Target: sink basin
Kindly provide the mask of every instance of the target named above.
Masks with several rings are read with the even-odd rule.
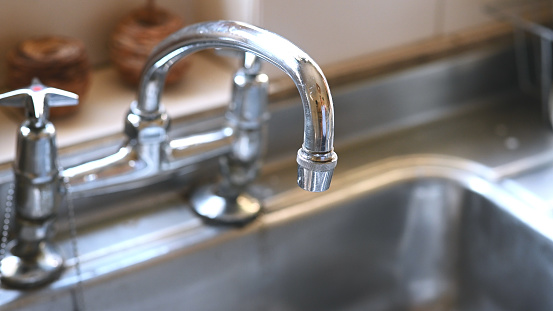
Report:
[[[371,168],[357,172],[363,179],[340,180],[331,193],[289,207],[268,213],[253,227],[232,235],[231,240],[171,262],[175,269],[186,267],[171,285],[172,294],[163,290],[167,302],[186,305],[187,310],[528,310],[550,310],[553,306],[550,291],[553,287],[553,242],[544,232],[546,215],[522,202],[488,181],[465,171],[433,163],[435,158],[387,163],[393,170],[371,176]],[[401,165],[413,161],[418,165]]]
[[[57,310],[65,304],[70,309],[75,288],[80,290],[88,310],[167,310],[177,308],[185,310],[550,310],[553,306],[553,240],[549,230],[551,219],[545,209],[529,205],[490,180],[486,169],[463,160],[432,155],[392,158],[337,176],[332,190],[324,194],[307,197],[294,188],[267,199],[267,212],[253,224],[243,228],[206,227],[190,215],[187,209],[176,198],[163,198],[165,207],[161,214],[174,215],[172,224],[167,223],[165,229],[146,233],[145,224],[155,223],[158,230],[161,220],[147,213],[122,222],[117,237],[128,236],[124,242],[93,251],[82,250],[80,286],[75,287],[76,277],[69,275],[52,285],[45,296],[35,292],[29,302],[43,310]],[[112,228],[108,231],[85,232],[79,241],[90,248],[87,240],[114,233]],[[13,307],[22,306],[26,300],[24,294]],[[131,236],[140,230],[142,237]]]
[[[513,54],[494,51],[469,56],[405,72],[376,81],[362,82],[333,91],[336,108],[336,141],[340,159],[330,191],[318,194],[306,193],[295,186],[296,167],[294,160],[297,142],[287,138],[301,131],[302,108],[295,98],[273,107],[269,133],[269,151],[262,175],[252,190],[264,202],[264,214],[246,227],[207,226],[191,212],[182,188],[197,176],[209,176],[212,167],[194,168],[153,187],[100,198],[74,197],[78,233],[76,246],[70,240],[65,206],[60,211],[58,242],[67,256],[67,268],[60,279],[47,286],[30,292],[0,288],[0,310],[214,310],[267,311],[324,310],[433,310],[553,310],[553,216],[548,200],[534,195],[530,201],[519,189],[535,180],[530,173],[549,162],[553,141],[550,131],[541,127],[538,108],[517,104],[527,98],[514,90],[515,77]],[[6,194],[11,178],[8,165],[0,166],[0,194]],[[61,153],[62,165],[82,156],[77,146]],[[175,131],[184,131],[199,124],[176,121]],[[93,144],[82,148],[104,152]],[[517,148],[504,142],[517,140]],[[419,92],[431,88],[437,92]]]

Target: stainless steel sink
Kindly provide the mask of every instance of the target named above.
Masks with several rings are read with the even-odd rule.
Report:
[[[349,174],[338,176],[331,192],[308,198],[293,188],[267,200],[268,212],[251,226],[239,229],[207,227],[194,219],[179,199],[170,196],[162,198],[164,209],[155,213],[144,213],[83,234],[79,242],[83,246],[81,290],[88,310],[450,310],[550,310],[553,306],[550,292],[553,287],[553,241],[550,228],[551,218],[547,210],[529,205],[489,179],[486,168],[459,159],[432,155],[395,158],[358,168]],[[71,309],[71,289],[76,278],[68,276],[47,290],[20,297],[19,303],[28,301],[40,310]],[[106,247],[90,246],[95,241],[104,241]],[[121,243],[105,243],[110,236]]]
[[[270,158],[254,190],[265,204],[265,213],[252,224],[244,227],[208,226],[191,213],[182,184],[190,185],[191,175],[209,175],[209,167],[189,172],[147,191],[133,192],[106,198],[76,198],[79,261],[73,255],[74,249],[67,229],[62,226],[59,241],[67,255],[69,267],[58,281],[46,287],[28,292],[0,289],[0,310],[72,310],[76,305],[91,310],[377,310],[553,310],[553,213],[548,201],[516,178],[551,162],[552,133],[540,125],[539,108],[519,103],[529,100],[515,90],[514,68],[502,65],[512,60],[512,54],[493,50],[415,69],[375,81],[362,82],[335,90],[337,148],[341,156],[330,191],[322,194],[309,194],[295,187],[294,141],[288,141],[286,131],[300,132],[302,124],[292,116],[301,116],[300,105],[291,105],[296,99],[273,106],[273,124],[290,124],[280,137],[270,136],[270,148],[278,157]],[[62,154],[62,161],[70,162],[82,152],[74,148]],[[6,190],[10,176],[0,173],[0,193]],[[504,142],[514,137],[519,144],[516,149]],[[397,90],[418,90],[399,95]],[[498,125],[509,130],[498,133]]]

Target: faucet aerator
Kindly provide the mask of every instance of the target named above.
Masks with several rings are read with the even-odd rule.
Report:
[[[298,178],[297,180],[298,186],[307,191],[314,192],[321,192],[325,191],[329,189],[334,170],[332,169],[328,171],[315,171],[298,165]]]
[[[307,191],[314,192],[322,192],[329,189],[334,170],[336,166],[338,158],[336,153],[332,152],[321,155],[313,154],[306,152],[303,148],[298,150],[297,158],[298,168],[298,174],[297,183],[299,187]]]

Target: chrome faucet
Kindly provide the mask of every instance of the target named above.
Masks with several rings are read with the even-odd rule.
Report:
[[[78,95],[69,92],[44,86],[36,78],[29,87],[17,90],[0,95],[0,105],[24,107],[26,111],[26,119],[21,125],[17,139],[17,148],[15,162],[13,166],[15,181],[14,193],[15,219],[15,238],[7,245],[6,253],[0,264],[1,282],[8,286],[20,288],[39,286],[53,280],[59,276],[63,268],[63,258],[59,250],[50,240],[53,234],[53,226],[56,216],[56,211],[60,204],[64,190],[58,166],[55,129],[52,123],[48,121],[49,107],[75,105],[78,101]]]
[[[260,202],[247,192],[247,188],[257,175],[263,144],[262,138],[267,117],[267,101],[268,77],[260,72],[260,58],[270,62],[288,74],[296,84],[303,104],[304,118],[304,141],[297,154],[298,172],[297,184],[305,190],[317,192],[327,190],[337,161],[337,156],[333,149],[334,116],[332,100],[328,85],[320,68],[308,55],[284,38],[263,29],[243,23],[228,21],[218,21],[197,24],[181,29],[159,44],[149,57],[142,74],[137,101],[133,102],[125,121],[125,132],[127,139],[117,152],[106,157],[67,168],[61,171],[60,176],[70,185],[72,197],[96,195],[142,187],[168,178],[185,168],[209,159],[219,158],[222,178],[218,184],[202,187],[192,194],[190,200],[194,211],[207,220],[227,224],[244,224],[255,218],[261,210]],[[174,63],[192,53],[209,48],[229,48],[244,52],[242,67],[234,75],[233,96],[223,125],[210,131],[172,140],[168,138],[170,120],[160,102],[167,72]],[[63,192],[56,186],[50,190],[52,196]],[[43,208],[37,201],[34,209]],[[30,156],[18,154],[18,158]]]
[[[319,192],[328,189],[337,158],[333,149],[334,115],[331,95],[325,77],[316,63],[305,53],[289,41],[269,31],[243,23],[228,21],[218,21],[191,25],[178,31],[159,44],[149,57],[142,74],[137,101],[132,103],[125,122],[126,143],[114,154],[101,159],[65,169],[62,173],[69,181],[74,196],[78,197],[82,194],[103,193],[140,187],[167,177],[184,167],[212,158],[224,156],[222,162],[231,163],[232,168],[222,163],[222,170],[234,175],[241,163],[249,167],[249,176],[255,175],[255,167],[250,163],[258,161],[259,155],[248,160],[237,151],[238,139],[252,154],[261,153],[253,148],[259,139],[252,129],[262,133],[265,114],[268,78],[259,71],[259,58],[270,62],[288,74],[296,84],[303,103],[304,119],[304,143],[297,153],[298,173],[298,185],[309,191]],[[170,120],[160,102],[167,72],[174,63],[192,53],[209,48],[229,48],[245,52],[243,68],[236,73],[234,78],[233,99],[227,113],[226,124],[211,131],[169,141],[168,136]],[[205,197],[199,194],[192,196],[193,209],[199,214],[214,221],[243,223],[253,219],[259,211],[255,201],[240,197],[240,202],[250,202],[243,208],[236,206],[225,207],[229,197],[237,198],[236,191],[245,187],[246,182],[236,183],[237,177],[227,175],[216,189],[198,191],[202,193],[230,193],[224,198]],[[210,208],[201,203],[208,200]],[[232,187],[225,187],[231,182]]]
[[[317,192],[327,190],[337,161],[337,156],[333,149],[333,141],[334,121],[332,100],[327,82],[320,68],[309,56],[289,41],[273,33],[247,24],[229,21],[220,21],[192,25],[174,33],[156,47],[146,64],[142,74],[137,101],[132,104],[128,118],[127,135],[137,141],[142,158],[148,158],[154,163],[167,155],[161,153],[167,139],[168,119],[160,102],[167,72],[174,63],[192,53],[209,48],[228,48],[246,51],[244,70],[235,74],[234,107],[237,99],[244,102],[239,112],[229,110],[230,121],[251,114],[254,120],[248,122],[258,127],[264,113],[265,99],[259,93],[266,89],[262,81],[268,81],[265,75],[260,75],[253,54],[275,65],[290,76],[298,88],[304,106],[304,142],[297,155],[298,171],[298,185],[306,190]],[[259,204],[254,200],[242,197],[238,201],[236,194],[229,194],[234,202],[229,205],[229,195],[223,195],[221,189],[192,197],[193,208],[200,215],[212,220],[226,222],[241,222],[251,220],[259,211]],[[249,79],[251,85],[241,88],[236,86],[237,80]],[[248,123],[247,119],[229,128],[236,130]],[[246,94],[253,89],[257,95],[255,99]],[[236,202],[246,202],[244,206]]]
[[[161,94],[169,68],[177,61],[194,52],[209,48],[230,48],[250,52],[275,65],[289,75],[296,84],[304,106],[304,141],[302,147],[298,152],[298,185],[308,191],[323,191],[328,189],[333,170],[336,164],[337,157],[333,150],[333,132],[334,124],[332,100],[327,82],[320,68],[309,56],[289,41],[273,33],[247,24],[229,21],[220,21],[196,24],[175,33],[162,42],[151,55],[144,69],[138,95],[138,100],[131,108],[131,115],[150,125],[152,120],[162,121],[164,111],[160,104]]]

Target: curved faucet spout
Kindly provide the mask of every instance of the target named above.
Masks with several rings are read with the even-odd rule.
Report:
[[[161,113],[160,100],[167,72],[175,62],[192,53],[209,48],[230,48],[252,53],[278,67],[290,76],[297,86],[303,103],[304,117],[304,141],[302,147],[298,152],[298,183],[302,188],[312,191],[324,191],[329,187],[333,169],[336,165],[337,157],[333,150],[334,115],[332,99],[326,79],[318,65],[306,53],[290,42],[280,36],[263,29],[243,23],[230,21],[218,21],[197,24],[181,29],[159,44],[150,56],[142,75],[137,104],[133,109],[133,113],[146,117],[151,117]]]

